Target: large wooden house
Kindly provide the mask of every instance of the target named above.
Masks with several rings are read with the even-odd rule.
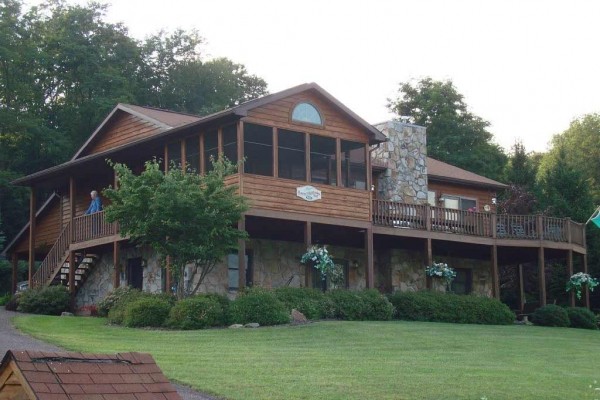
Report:
[[[323,244],[344,268],[346,288],[378,288],[383,291],[418,290],[437,285],[425,277],[425,265],[445,260],[459,272],[451,290],[458,292],[500,297],[499,265],[535,262],[542,272],[547,258],[563,258],[572,272],[574,254],[580,257],[586,270],[585,227],[568,219],[496,214],[496,192],[504,188],[503,184],[427,157],[425,128],[397,122],[370,125],[316,84],[305,84],[204,117],[124,104],[117,105],[69,162],[21,178],[13,183],[31,187],[30,221],[4,251],[16,267],[18,259],[28,259],[30,287],[61,283],[69,286],[79,307],[91,306],[116,286],[129,285],[150,291],[166,290],[173,284],[150,249],[136,247],[119,235],[118,225],[105,223],[102,212],[85,216],[90,190],[100,190],[114,183],[115,176],[105,159],[128,164],[133,170],[141,170],[145,161],[155,157],[189,166],[203,174],[210,166],[209,157],[223,154],[234,161],[246,158],[238,173],[227,178],[227,183],[238,185],[240,193],[249,199],[251,207],[238,225],[250,235],[205,281],[202,290],[233,294],[243,286],[321,286],[323,281],[299,260],[309,244]],[[544,273],[539,273],[539,303],[547,303]],[[55,192],[39,209],[35,201],[38,190]],[[521,283],[521,307],[525,300]]]

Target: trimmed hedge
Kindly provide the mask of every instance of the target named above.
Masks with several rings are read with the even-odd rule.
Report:
[[[597,318],[593,312],[586,308],[578,307],[570,307],[566,309],[570,323],[570,327],[575,328],[597,330],[598,326]]]
[[[567,327],[570,325],[569,316],[565,309],[557,305],[551,304],[539,308],[534,311],[531,316],[531,321],[536,325],[544,326],[561,327]]]
[[[70,306],[70,295],[67,288],[64,286],[49,286],[38,289],[29,289],[23,292],[19,297],[17,310],[28,313],[51,315],[59,315],[63,312],[69,310]]]
[[[289,313],[293,309],[300,311],[308,319],[312,320],[316,319],[329,318],[333,316],[333,302],[320,290],[309,288],[286,287],[282,287],[274,290],[275,295],[286,307]]]
[[[17,311],[21,294],[22,293],[19,293],[12,295],[8,301],[4,306],[6,311]]]
[[[253,288],[240,293],[236,299],[231,304],[229,310],[230,321],[233,323],[243,324],[250,323],[258,323],[263,326],[283,324],[289,323],[290,317],[285,305],[277,298],[273,292],[258,288]]]
[[[223,326],[224,314],[222,305],[215,296],[195,296],[177,302],[170,311],[165,325],[171,328],[186,330],[199,329],[203,329],[208,327]]]
[[[112,308],[113,308],[124,298],[130,296],[132,292],[139,291],[128,286],[123,286],[125,287],[120,287],[112,291],[105,297],[100,301],[98,302],[97,306],[98,316],[102,317],[106,317]]]
[[[2,296],[0,296],[0,306],[4,306],[9,302],[12,297],[10,293],[7,293]]]
[[[332,300],[334,307],[334,317],[344,320],[390,320],[394,312],[394,308],[387,298],[374,289],[369,289],[361,291],[350,291],[342,289],[338,289],[327,293],[327,296]]]
[[[146,292],[142,292],[137,289],[125,288],[122,291],[119,287],[115,292],[118,291],[116,298],[110,307],[107,315],[109,323],[123,325],[128,305],[142,298],[157,298],[166,301],[171,306],[173,306],[175,302],[175,298],[171,295],[167,293],[154,294]]]
[[[169,315],[172,305],[167,299],[156,296],[148,297],[144,296],[127,304],[124,311],[123,324],[128,327],[160,327],[164,325],[165,321]]]
[[[395,318],[405,320],[475,324],[506,325],[514,323],[515,314],[505,304],[493,298],[479,297],[472,295],[459,295],[451,293],[428,291],[421,291],[417,292],[397,292],[389,296],[390,301],[396,309]]]

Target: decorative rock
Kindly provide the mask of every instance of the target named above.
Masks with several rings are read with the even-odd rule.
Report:
[[[293,324],[304,324],[308,323],[308,320],[303,313],[295,309],[292,309],[291,316],[292,325]]]
[[[61,315],[61,317],[73,317],[74,315],[73,313],[69,312],[62,312]]]
[[[245,326],[241,324],[233,324],[228,327],[231,329],[237,329],[242,328]]]
[[[260,324],[258,323],[248,323],[243,326],[246,328],[256,328],[260,327]]]

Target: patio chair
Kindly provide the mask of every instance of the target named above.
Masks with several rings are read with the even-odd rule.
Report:
[[[507,235],[506,227],[504,223],[497,223],[496,226],[496,231],[497,237],[506,237]]]
[[[525,237],[526,235],[525,231],[522,225],[518,224],[513,224],[511,226],[513,234],[514,235],[518,237]]]

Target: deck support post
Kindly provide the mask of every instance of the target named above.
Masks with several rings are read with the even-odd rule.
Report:
[[[306,249],[312,245],[312,223],[310,222],[305,222],[304,227],[304,241],[305,247]],[[311,266],[307,264],[305,267],[305,287],[311,287]]]
[[[491,245],[491,263],[492,283],[493,285],[492,290],[492,294],[495,299],[500,299],[499,271],[498,264],[497,245]]]
[[[427,237],[425,245],[426,255],[426,265],[429,266],[433,265],[433,258],[432,243],[432,239]],[[426,286],[427,290],[432,288],[432,280],[430,276],[426,276]]]
[[[171,294],[173,294],[172,288],[173,282],[172,284],[172,279],[170,258],[171,257],[167,256],[165,261],[165,279],[166,293]]]
[[[375,288],[374,275],[374,266],[373,243],[373,231],[372,227],[368,227],[365,232],[365,237],[366,263],[366,287],[370,289]]]
[[[28,280],[29,288],[32,288],[32,278],[34,273],[35,255],[35,242],[36,220],[35,216],[36,214],[36,191],[35,187],[31,187],[30,198],[30,214],[29,237],[29,246],[28,269]]]
[[[74,300],[75,288],[75,272],[77,267],[75,257],[76,259],[75,252],[76,251],[70,250],[69,253],[69,274],[68,278],[69,290],[70,295],[71,293],[72,301]]]
[[[243,239],[238,239],[238,276],[239,280],[238,285],[238,290],[241,290],[246,287],[246,267],[247,269],[246,260],[246,241]],[[245,218],[243,215],[238,222],[238,230],[245,231]]]
[[[18,257],[17,253],[13,253],[12,256],[12,274],[11,291],[11,295],[15,293],[17,289],[17,279],[18,261]]]
[[[546,293],[545,270],[545,262],[544,247],[540,246],[538,249],[538,270],[539,292],[539,296],[540,306],[542,307],[546,305]]]
[[[114,274],[113,289],[119,288],[120,284],[120,273],[121,269],[120,262],[120,242],[118,241],[114,241],[113,244],[113,256]]]
[[[570,278],[573,274],[573,251],[574,250],[570,249],[567,252],[567,269],[568,275]],[[575,307],[575,294],[573,291],[569,291],[569,303],[570,307]]]
[[[523,311],[525,306],[525,302],[524,283],[523,270],[523,266],[522,264],[518,264],[519,286],[519,311]]]

